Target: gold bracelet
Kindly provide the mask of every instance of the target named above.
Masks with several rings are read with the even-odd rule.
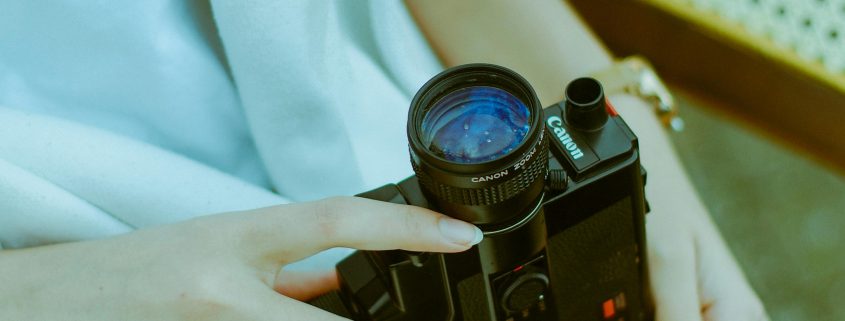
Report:
[[[612,67],[589,75],[600,81],[607,95],[622,92],[638,96],[642,98],[653,105],[655,113],[664,126],[678,132],[683,130],[684,122],[678,115],[678,110],[673,97],[665,85],[645,58],[638,56],[630,56],[616,62]]]

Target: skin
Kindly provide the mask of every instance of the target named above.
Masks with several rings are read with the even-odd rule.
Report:
[[[327,274],[288,274],[279,272],[281,267],[322,250],[340,246],[372,250],[403,249],[416,251],[455,252],[468,249],[475,240],[477,227],[422,208],[351,197],[338,197],[315,202],[278,206],[242,212],[221,214],[190,220],[182,223],[142,230],[114,238],[18,250],[3,251],[0,255],[0,282],[5,290],[0,293],[0,320],[103,320],[261,320],[344,320],[336,316],[300,302],[332,286],[337,281]],[[449,225],[453,233],[443,233]]]
[[[342,196],[319,201],[207,216],[176,224],[147,229],[108,239],[0,252],[0,316],[0,320],[175,320],[338,320],[342,319],[301,302],[338,285],[332,272],[285,272],[282,267],[319,251],[339,246],[370,250],[404,249],[417,251],[456,252],[470,248],[477,228],[425,209]],[[767,320],[762,304],[748,284],[686,176],[666,136],[643,102],[635,97],[620,95],[609,97],[640,138],[644,165],[650,170],[647,191],[653,209],[648,218],[649,261],[658,320]],[[530,8],[513,1],[423,1],[409,2],[412,13],[446,65],[483,61],[509,66],[524,75],[536,88],[544,105],[561,99],[562,85],[572,78],[609,66],[611,58],[577,20],[570,9],[559,1],[534,1]],[[452,226],[451,233],[445,233],[444,225]]]
[[[656,303],[658,321],[684,320],[689,321],[768,320],[764,307],[742,273],[685,173],[668,137],[647,103],[634,96],[619,94],[608,97],[639,138],[643,165],[650,172],[646,192],[652,209],[647,218],[647,238],[652,292]],[[562,100],[564,85],[573,79],[610,67],[612,58],[566,3],[558,0],[532,0],[530,6],[520,1],[496,0],[409,0],[408,4],[414,17],[445,65],[450,66],[473,62],[489,62],[509,67],[524,76],[534,87],[545,106]]]

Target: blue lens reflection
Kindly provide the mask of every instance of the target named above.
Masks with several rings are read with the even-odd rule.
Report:
[[[479,163],[498,159],[509,153],[523,142],[529,130],[529,111],[525,104],[513,95],[499,88],[484,86],[475,86],[460,89],[448,94],[432,106],[422,121],[421,130],[421,142],[433,153],[447,160],[462,163]]]

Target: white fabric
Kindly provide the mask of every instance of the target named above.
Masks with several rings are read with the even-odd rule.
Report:
[[[48,2],[13,0],[0,2],[0,105],[32,112],[49,115],[100,128],[192,158],[262,186],[270,185],[258,159],[238,99],[238,95],[213,45],[216,34],[205,31],[203,20],[213,24],[206,4],[205,17],[197,1],[164,0],[95,2],[62,0]]]
[[[337,195],[348,195],[410,176],[404,124],[410,98],[421,84],[442,69],[401,2],[287,1],[197,1],[165,0],[93,2],[59,1],[46,5],[36,1],[0,1],[0,247],[12,248],[101,237],[206,214]]]

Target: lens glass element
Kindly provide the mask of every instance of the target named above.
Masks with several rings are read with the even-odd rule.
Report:
[[[506,155],[521,144],[525,139],[530,127],[529,120],[529,110],[524,103],[513,95],[502,89],[486,86],[474,86],[459,89],[446,95],[430,108],[422,121],[420,134],[422,142],[432,153],[447,160],[460,163],[479,163],[494,160]]]

